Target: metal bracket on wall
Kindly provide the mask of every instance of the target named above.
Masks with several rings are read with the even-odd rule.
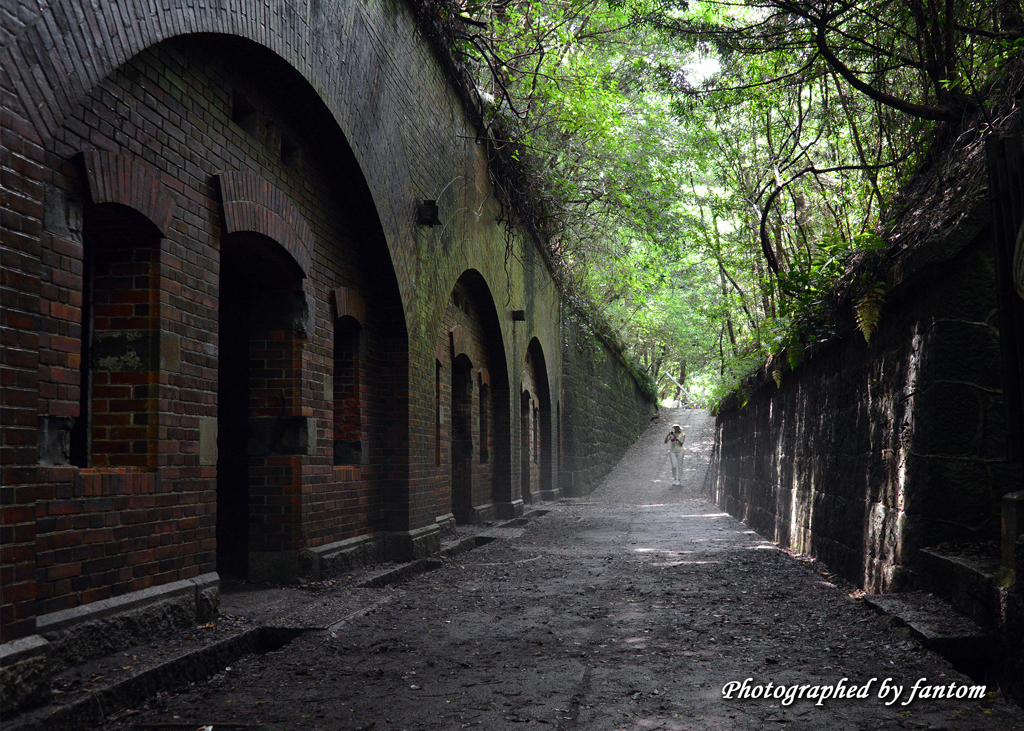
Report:
[[[442,224],[439,218],[439,209],[436,200],[422,200],[417,205],[417,223],[431,227]]]

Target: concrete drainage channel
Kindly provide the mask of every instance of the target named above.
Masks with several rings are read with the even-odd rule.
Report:
[[[51,705],[29,711],[10,722],[4,722],[4,731],[51,731],[56,728],[69,730],[94,728],[112,714],[140,703],[168,689],[206,680],[246,655],[267,653],[279,650],[301,635],[311,632],[324,632],[325,628],[292,628],[265,626],[248,630],[193,651],[188,652],[101,688],[94,688],[86,696],[63,705]],[[497,537],[486,535],[473,535],[444,548],[438,556],[416,560],[385,571],[356,584],[357,588],[378,588],[406,581],[414,576],[441,568],[445,560],[493,542]],[[550,511],[534,510],[522,517],[500,524],[499,528],[520,527]],[[155,725],[137,725],[139,729],[150,728],[174,731],[178,728],[195,731],[195,723],[181,725],[162,723]],[[212,731],[229,731],[250,727],[245,725],[217,723],[198,727]],[[331,631],[367,610],[361,610],[325,629]]]

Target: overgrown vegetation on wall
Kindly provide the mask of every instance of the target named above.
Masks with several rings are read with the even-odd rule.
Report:
[[[913,174],[925,169],[939,186],[952,179],[955,198],[969,202],[980,192],[983,176],[961,174],[944,151],[979,145],[1021,85],[1016,68],[1024,25],[1016,3],[985,6],[958,0],[937,6],[872,2],[824,11],[819,3],[785,0],[663,2],[651,0],[571,0],[564,2],[409,0],[464,96],[492,153],[496,192],[507,213],[543,243],[564,287],[580,297],[579,308],[606,319],[664,395],[716,402],[752,370],[800,360],[805,349],[829,336],[835,307],[853,308],[867,337],[884,313],[885,267],[912,240],[912,229],[955,218],[955,200],[913,222],[900,212],[925,209],[938,190],[904,191]]]
[[[622,369],[623,355],[590,328],[585,319],[568,318],[564,324],[562,385],[563,411],[562,454],[559,473],[559,485],[566,496],[579,496],[587,494],[610,472],[648,424],[655,411],[649,390],[650,385],[637,380],[628,369]]]

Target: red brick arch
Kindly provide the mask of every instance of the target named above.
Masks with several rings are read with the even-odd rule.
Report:
[[[349,287],[339,287],[331,290],[332,313],[335,321],[347,316],[353,318],[361,327],[365,325],[366,313],[366,304],[364,299],[358,291]]]
[[[285,193],[261,177],[253,173],[241,171],[222,172],[217,176],[221,191],[225,229],[225,234],[240,232],[253,232],[261,234],[276,241],[291,255],[302,271],[304,276],[309,276],[312,257],[313,235],[307,223]]]
[[[136,210],[148,219],[159,231],[161,236],[167,236],[178,205],[173,193],[162,183],[160,171],[151,165],[138,159],[125,157],[107,151],[87,150],[82,154],[92,203],[110,203],[120,204]]]
[[[381,44],[370,41],[389,19],[389,14],[375,3],[311,3],[306,19],[296,15],[292,3],[268,3],[263,0],[233,0],[229,13],[222,3],[152,2],[148,0],[110,0],[85,4],[76,0],[56,0],[44,3],[15,3],[19,11],[8,24],[0,17],[0,84],[5,90],[3,128],[10,128],[18,142],[38,147],[58,134],[79,103],[109,75],[143,51],[167,40],[194,34],[223,35],[246,40],[274,54],[306,79],[335,119],[363,173],[382,226],[403,301],[414,299],[416,259],[412,247],[402,247],[414,224],[413,192],[417,186],[409,175],[409,159],[403,146],[392,145],[404,133],[401,111],[406,108],[409,76],[402,83],[376,85],[377,70],[393,66]],[[161,89],[153,94],[158,101],[169,90]],[[368,115],[385,122],[367,125]],[[402,23],[386,32],[402,33]],[[144,152],[159,157],[160,151],[149,150]]]

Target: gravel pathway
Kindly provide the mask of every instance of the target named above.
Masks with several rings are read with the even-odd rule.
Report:
[[[1024,728],[1020,710],[1002,700],[994,687],[971,699],[977,683],[956,672],[947,662],[888,629],[883,618],[850,596],[816,566],[782,552],[701,497],[713,436],[713,419],[704,412],[684,409],[662,413],[598,490],[586,498],[541,505],[550,512],[532,520],[520,532],[446,561],[443,567],[392,589],[388,599],[328,632],[309,633],[275,652],[245,657],[214,678],[110,720],[107,729],[147,728],[384,729],[790,729],[950,729],[1005,731]],[[683,486],[673,488],[663,438],[676,419],[688,434]]]

